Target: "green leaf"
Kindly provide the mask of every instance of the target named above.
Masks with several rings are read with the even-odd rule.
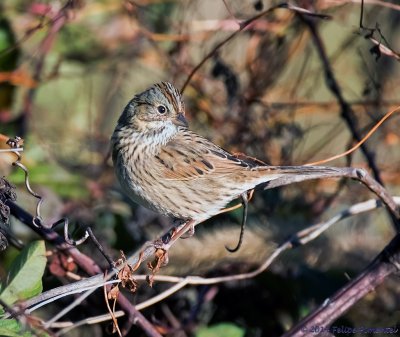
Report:
[[[8,282],[0,294],[0,298],[6,303],[10,305],[19,300],[27,299],[36,295],[42,291],[42,278],[46,264],[45,249],[44,241],[36,241],[25,247],[13,262],[8,277]]]
[[[9,337],[29,337],[33,336],[33,334],[27,331],[20,331],[22,330],[22,326],[21,325],[17,320],[13,319],[4,319],[0,320],[0,336]]]
[[[245,330],[231,323],[221,323],[212,326],[206,327],[202,327],[197,330],[195,336],[198,337],[218,337],[222,336],[227,337],[243,337],[245,334]]]

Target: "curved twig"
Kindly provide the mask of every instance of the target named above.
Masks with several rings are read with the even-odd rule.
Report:
[[[270,13],[278,9],[286,9],[306,15],[323,19],[327,19],[331,18],[329,15],[317,13],[312,12],[306,9],[295,6],[290,4],[286,2],[283,2],[266,10],[251,18],[250,19],[239,22],[239,29],[231,34],[226,38],[218,43],[216,45],[192,70],[185,81],[181,89],[182,94],[191,80],[197,71],[210,59],[216,54],[219,49],[231,40],[242,31],[249,27],[253,22]]]
[[[178,291],[188,285],[206,285],[215,284],[252,278],[265,271],[272,262],[284,251],[307,243],[315,239],[334,224],[344,219],[370,211],[383,206],[380,200],[373,199],[356,204],[347,209],[342,211],[331,218],[327,221],[313,225],[302,230],[293,235],[286,241],[279,246],[273,254],[268,257],[269,258],[255,270],[247,273],[209,278],[204,278],[196,276],[179,277],[160,275],[155,275],[155,281],[164,282],[176,283],[175,285],[161,293],[147,300],[136,305],[137,310],[141,310],[161,301],[165,299]],[[50,327],[64,327],[57,335],[61,335],[77,327],[87,324],[93,324],[112,319],[109,315],[105,314],[80,321],[75,323],[69,322],[57,322]],[[135,275],[136,280],[146,280],[146,275]],[[122,311],[114,313],[116,317],[124,316]],[[400,204],[400,197],[394,197],[395,203]],[[98,283],[97,288],[103,285]],[[33,311],[34,307],[29,310]]]

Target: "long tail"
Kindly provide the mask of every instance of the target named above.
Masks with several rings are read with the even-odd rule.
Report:
[[[353,168],[345,167],[344,168],[320,166],[258,166],[256,170],[264,173],[265,181],[260,184],[265,189],[269,189],[274,187],[286,185],[291,183],[314,179],[327,178],[335,178],[349,176]]]

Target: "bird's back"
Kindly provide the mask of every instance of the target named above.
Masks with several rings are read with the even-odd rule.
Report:
[[[146,198],[153,203],[155,209],[163,213],[182,219],[193,219],[204,220],[216,214],[231,201],[239,196],[244,192],[267,180],[265,173],[267,166],[251,161],[240,159],[224,150],[206,139],[186,129],[182,128],[168,143],[160,147],[158,152],[150,155],[143,170],[152,177],[140,185],[146,194]]]

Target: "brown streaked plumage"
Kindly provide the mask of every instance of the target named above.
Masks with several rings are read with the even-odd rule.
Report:
[[[137,95],[128,103],[119,119],[112,137],[112,155],[117,177],[125,193],[134,201],[160,213],[185,220],[191,219],[200,222],[216,214],[234,199],[258,185],[280,177],[285,174],[293,172],[237,158],[208,140],[189,130],[184,115],[184,106],[180,93],[171,83],[162,82]]]

